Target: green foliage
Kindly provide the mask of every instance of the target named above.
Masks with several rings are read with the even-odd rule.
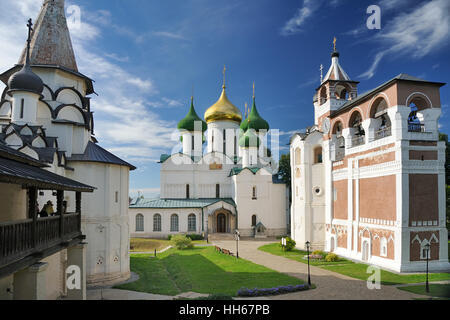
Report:
[[[193,241],[205,240],[204,239],[204,237],[202,235],[196,234],[188,234],[187,237],[191,239]]]
[[[280,178],[287,185],[287,189],[291,187],[291,172],[290,159],[290,155],[289,153],[287,154],[282,154],[279,163],[279,169],[278,174]]]
[[[286,245],[285,250],[287,251],[291,251],[295,248],[296,244],[296,242],[292,239],[290,237],[286,237]],[[281,239],[280,241],[280,245],[282,245]]]
[[[323,257],[321,258],[325,258],[327,255],[327,253],[323,251],[319,250],[314,250],[316,251],[312,252],[312,255],[317,255],[317,256],[319,255]]]
[[[328,262],[335,262],[339,261],[339,257],[335,254],[333,253],[329,253],[329,254],[325,256],[325,261]]]
[[[172,235],[171,241],[178,250],[191,249],[194,247],[194,246],[191,239],[188,237],[184,235],[174,235],[173,237]]]

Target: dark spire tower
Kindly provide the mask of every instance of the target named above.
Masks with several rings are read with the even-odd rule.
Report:
[[[43,4],[35,25],[34,29],[31,34],[30,49],[30,55],[29,57],[31,65],[46,65],[57,66],[68,69],[72,71],[78,72],[78,69],[71,40],[64,9],[65,0],[45,0]],[[27,49],[25,47],[18,63],[22,65],[26,63]]]

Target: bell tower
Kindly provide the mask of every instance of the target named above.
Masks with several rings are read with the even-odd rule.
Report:
[[[316,93],[313,100],[315,109],[315,124],[320,126],[320,119],[328,115],[332,111],[337,110],[349,101],[354,100],[357,96],[357,86],[360,82],[352,81],[339,62],[340,54],[337,50],[336,45],[336,38],[334,38],[333,45],[333,51],[331,55],[331,65],[325,76],[321,75],[321,85],[316,89]],[[321,73],[324,67],[321,66]]]

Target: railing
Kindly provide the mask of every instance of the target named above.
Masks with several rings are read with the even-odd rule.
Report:
[[[423,124],[412,123],[408,123],[408,132],[417,132],[424,133],[425,131],[425,125]]]
[[[31,219],[20,221],[0,223],[0,266],[6,265],[17,260],[19,260],[31,254],[40,252],[74,238],[81,234],[81,216],[79,213],[63,214],[63,219],[59,216],[55,216],[37,219],[36,223]]]
[[[377,140],[387,137],[392,135],[392,132],[391,127],[384,127],[386,128],[379,129],[379,130],[375,132],[375,136],[374,139]]]
[[[360,137],[353,138],[352,141],[352,147],[354,147],[362,145],[365,143],[365,136],[358,136]]]

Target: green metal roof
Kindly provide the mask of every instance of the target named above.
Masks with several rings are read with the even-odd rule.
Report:
[[[267,121],[262,118],[257,110],[256,106],[255,97],[253,97],[253,105],[250,113],[247,119],[244,120],[241,125],[240,128],[245,132],[249,129],[253,129],[257,132],[263,130],[267,131],[271,128],[270,127]]]
[[[242,171],[246,169],[251,171],[254,175],[255,174],[262,168],[255,167],[251,168],[248,167],[244,168],[238,168],[236,167],[232,169],[229,176],[231,177],[232,176],[240,174]]]
[[[156,208],[161,209],[168,208],[166,209],[175,208],[203,208],[222,201],[236,207],[234,200],[230,198],[226,198],[196,199],[159,199],[161,198],[154,199],[150,199],[140,198],[133,204],[128,207],[133,208]]]

